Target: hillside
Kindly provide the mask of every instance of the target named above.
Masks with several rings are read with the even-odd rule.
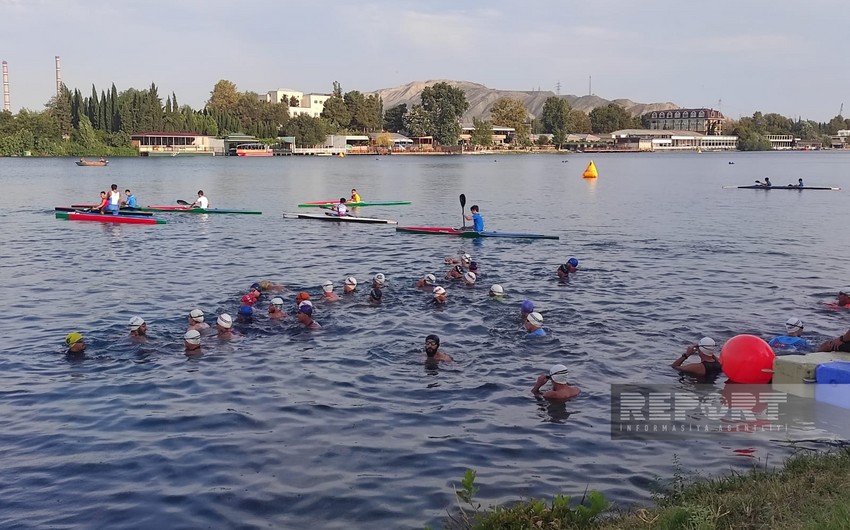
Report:
[[[421,102],[420,95],[423,89],[442,81],[461,88],[464,92],[469,103],[469,109],[462,118],[463,123],[471,123],[474,118],[489,118],[492,104],[500,98],[507,97],[522,100],[532,116],[540,116],[546,98],[557,95],[550,91],[516,91],[492,89],[480,84],[466,81],[438,80],[416,81],[398,87],[382,89],[368,94],[377,94],[383,99],[384,111],[404,102],[410,107]],[[606,100],[594,95],[584,96],[564,95],[563,98],[567,100],[572,108],[588,113],[593,109],[613,102],[623,107],[634,116],[655,110],[666,110],[680,107],[672,102],[659,103],[637,103],[627,99]]]

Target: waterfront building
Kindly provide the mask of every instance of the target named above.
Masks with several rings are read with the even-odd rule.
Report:
[[[699,132],[704,135],[722,135],[723,127],[726,119],[719,111],[708,108],[696,108],[694,109],[680,109],[661,111],[655,111],[645,114],[641,117],[642,121],[650,130],[670,130]]]
[[[194,156],[199,155],[220,156],[226,153],[224,140],[210,136],[184,132],[145,132],[131,135],[131,145],[138,150],[140,156]]]
[[[692,131],[676,130],[627,129],[611,132],[613,143],[611,150],[624,151],[681,151],[686,150],[705,151],[737,150],[738,136],[707,135]]]
[[[769,134],[764,137],[770,142],[772,150],[789,150],[794,148],[795,144],[795,139],[793,135],[769,135]]]
[[[515,132],[515,128],[495,125],[491,127],[492,131],[492,144],[497,147],[513,143]],[[461,144],[466,146],[470,145],[471,135],[474,131],[475,127],[471,125],[462,125],[460,140]]]
[[[285,101],[289,106],[290,118],[303,114],[316,118],[320,116],[324,108],[324,104],[331,96],[327,94],[304,94],[303,92],[285,88],[280,88],[259,96],[260,101],[272,103],[280,103]],[[292,102],[297,102],[297,105],[293,105]]]

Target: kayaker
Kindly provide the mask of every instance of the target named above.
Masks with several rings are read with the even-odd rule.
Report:
[[[190,329],[183,335],[185,352],[186,355],[199,355],[202,353],[201,348],[201,336],[199,331],[194,329]]]
[[[145,339],[147,329],[147,325],[143,318],[138,316],[134,316],[130,318],[129,323],[130,332],[129,333],[131,339]]]
[[[357,281],[353,276],[349,276],[344,282],[344,294],[350,294],[356,291]]]
[[[534,305],[532,301],[528,300],[524,300],[521,305],[521,316],[522,322],[526,321],[528,315],[534,311]]]
[[[438,286],[433,288],[433,303],[439,305],[445,304],[447,301],[447,293],[446,289],[441,286]]]
[[[804,187],[803,179],[802,178],[798,178],[798,182],[796,186],[797,187],[801,188]]]
[[[473,221],[473,230],[477,232],[484,231],[484,222],[483,218],[479,212],[479,205],[472,205],[470,208],[471,216],[465,216],[465,219]]]
[[[801,337],[804,327],[802,320],[796,317],[790,317],[785,324],[786,334],[775,337],[768,342],[772,349],[787,352],[800,352],[804,353],[813,351],[815,346],[807,340]]]
[[[284,303],[283,299],[279,297],[271,298],[268,309],[268,314],[270,319],[278,320],[286,318],[287,314],[283,311],[283,307]]]
[[[424,350],[427,357],[427,361],[434,362],[453,362],[453,358],[440,350],[440,337],[434,334],[431,334],[426,337]]]
[[[417,280],[415,287],[418,288],[432,288],[436,283],[436,278],[434,274],[429,273]]]
[[[120,207],[120,193],[116,184],[112,184],[110,192],[108,194],[108,204],[105,210],[113,214],[118,214]]]
[[[121,205],[128,207],[133,208],[137,207],[137,202],[136,198],[129,189],[125,189],[125,200],[121,201]]]
[[[72,332],[67,335],[66,334],[65,343],[68,348],[66,353],[70,355],[78,355],[83,353],[86,347],[85,341],[83,335],[78,332]]]
[[[352,189],[351,192],[351,196],[350,200],[354,203],[358,203],[362,202],[361,198],[356,189]]]
[[[102,214],[104,214],[109,203],[106,191],[100,191],[100,202],[97,206],[92,209],[92,211],[97,211]]]
[[[850,330],[834,339],[825,342],[820,345],[817,351],[822,352],[833,351],[850,352]]]
[[[574,273],[577,271],[578,261],[575,257],[571,257],[563,264],[558,267],[557,272],[559,278],[562,279],[567,278],[570,273]]]
[[[229,340],[233,338],[233,334],[232,327],[233,323],[232,318],[229,314],[223,313],[218,316],[216,323],[217,337],[222,340]]]
[[[193,330],[202,331],[209,328],[209,324],[204,322],[204,312],[200,309],[197,308],[190,311],[188,318],[189,330]]]
[[[203,190],[198,190],[198,199],[192,203],[189,207],[190,208],[208,209],[210,206],[210,202],[208,198],[204,194]]]
[[[297,320],[309,330],[316,330],[321,328],[321,325],[312,318],[313,308],[312,304],[304,303],[300,304],[296,316]]]
[[[342,217],[347,215],[348,211],[346,204],[346,198],[340,198],[339,203],[335,207],[335,211],[338,216]]]
[[[324,300],[333,302],[339,300],[339,296],[335,293],[333,291],[334,286],[332,281],[327,280],[322,283],[323,295]]]
[[[369,296],[369,303],[373,305],[377,305],[381,303],[383,295],[382,289],[377,287],[373,287],[370,291]]]
[[[542,337],[546,336],[546,332],[543,328],[543,316],[538,312],[531,312],[526,318],[524,325],[527,332],[526,337]]]
[[[763,187],[768,187],[766,188],[772,187],[772,183],[770,181],[769,177],[765,177],[765,182],[763,183],[758,180],[755,181],[758,186]]]
[[[535,396],[550,400],[566,400],[574,397],[580,394],[580,388],[573,386],[569,386],[567,377],[568,370],[563,364],[556,364],[551,367],[547,373],[540,375],[531,391]],[[544,392],[539,391],[550,380],[552,383],[552,389]]]
[[[720,364],[715,355],[716,351],[716,343],[711,337],[704,337],[696,344],[691,344],[686,350],[678,359],[671,364],[671,367],[681,372],[692,376],[703,377],[714,377],[720,374],[722,370]],[[689,357],[695,354],[699,355],[700,362],[683,365],[682,363]]]

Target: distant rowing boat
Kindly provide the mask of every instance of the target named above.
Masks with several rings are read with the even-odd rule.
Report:
[[[325,215],[319,214],[307,214],[285,213],[284,212],[283,217],[289,219],[308,219],[325,221],[338,222],[367,223],[365,224],[398,224],[398,222],[394,220],[354,216],[347,215],[341,217],[326,211]]]
[[[492,231],[483,231],[477,232],[473,230],[466,230],[448,227],[397,227],[396,232],[432,235],[451,235],[466,238],[503,238],[526,239],[543,239],[558,240],[559,236],[525,233],[515,233]]]
[[[387,206],[410,205],[412,201],[362,201],[358,202],[346,202],[346,206],[353,207],[380,206]],[[336,205],[340,201],[336,200],[337,201],[321,201],[304,203],[298,204],[298,207],[304,208],[311,207],[319,207],[317,208]]]
[[[82,159],[76,162],[76,165],[81,166],[105,166],[109,164],[108,160],[94,161],[90,161]]]
[[[805,186],[790,185],[786,186],[780,186],[774,185],[770,186],[756,185],[747,185],[743,186],[723,186],[723,189],[742,189],[771,190],[792,190],[796,191],[815,190],[840,191],[841,187],[827,187]]]

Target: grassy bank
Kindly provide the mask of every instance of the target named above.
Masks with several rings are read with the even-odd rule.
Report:
[[[689,529],[698,530],[721,529],[769,529],[773,530],[810,529],[850,529],[850,449],[845,448],[833,452],[801,455],[789,459],[783,467],[774,471],[758,470],[676,487],[660,498],[657,507],[625,513],[600,514],[604,509],[600,504],[600,496],[588,497],[579,509],[566,507],[561,496],[550,502],[530,501],[475,514],[475,503],[465,502],[470,508],[453,517],[447,526],[451,528],[486,529],[531,529],[548,530],[582,528],[605,529]],[[465,495],[473,485],[467,481],[458,495],[461,501],[466,501]]]

